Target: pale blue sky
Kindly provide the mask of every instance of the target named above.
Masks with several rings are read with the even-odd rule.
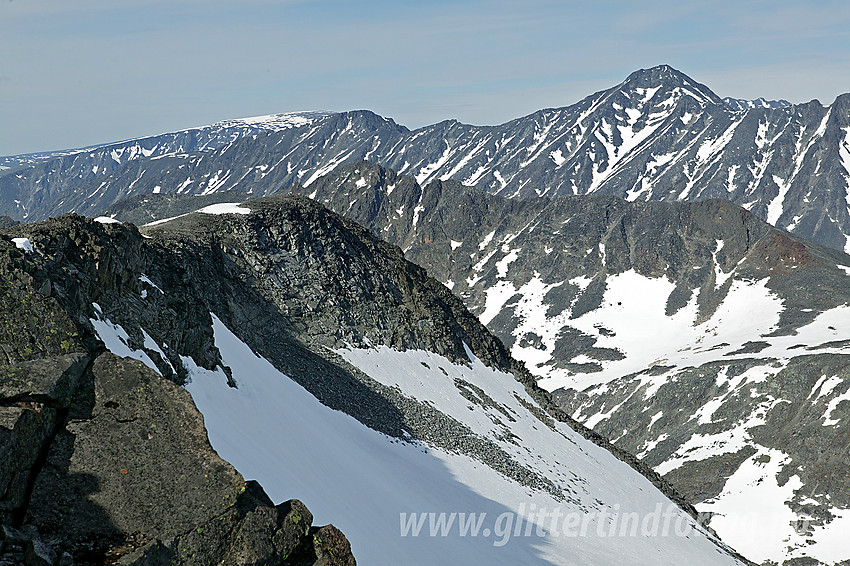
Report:
[[[413,129],[448,118],[476,124],[497,124],[545,107],[569,106],[590,93],[615,85],[636,69],[669,63],[722,96],[784,98],[797,103],[815,98],[828,105],[839,93],[850,92],[850,1],[836,0],[806,2],[726,0],[702,1],[406,0],[0,0],[0,155],[77,147],[202,125],[229,118],[290,111],[370,109]]]

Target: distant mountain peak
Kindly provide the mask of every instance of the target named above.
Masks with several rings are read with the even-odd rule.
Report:
[[[673,91],[679,89],[676,94],[690,96],[702,104],[712,104],[723,105],[723,101],[709,88],[667,64],[663,64],[646,69],[640,69],[630,74],[618,88],[638,89],[661,88]]]
[[[681,81],[690,80],[688,76],[682,72],[666,64],[663,64],[644,69],[639,69],[633,72],[627,77],[626,82],[645,79],[658,80],[669,80],[671,79]]]

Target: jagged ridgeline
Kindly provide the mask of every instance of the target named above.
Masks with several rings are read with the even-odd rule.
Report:
[[[306,186],[343,163],[364,159],[415,177],[421,185],[436,180],[454,180],[499,195],[515,198],[602,193],[633,201],[729,199],[772,224],[829,247],[850,251],[850,217],[846,196],[850,182],[850,94],[841,95],[828,107],[817,101],[793,105],[778,101],[722,100],[706,86],[665,65],[635,72],[620,84],[591,95],[571,106],[545,109],[497,126],[472,126],[449,120],[412,131],[369,111],[290,114],[224,122],[212,126],[80,150],[5,158],[0,164],[10,169],[0,172],[0,213],[21,220],[33,221],[71,211],[93,215],[122,198],[138,194],[169,193],[208,194],[228,189],[249,192],[256,197],[267,196],[297,183]]]
[[[73,215],[5,230],[0,239],[5,303],[2,447],[23,452],[2,462],[0,469],[13,487],[4,498],[4,552],[11,557],[40,552],[55,562],[66,552],[79,563],[166,564],[353,563],[347,544],[362,563],[576,563],[615,564],[630,555],[638,565],[687,559],[703,564],[742,563],[711,533],[694,523],[693,512],[656,474],[605,449],[605,442],[558,410],[527,372],[446,287],[403,258],[402,251],[306,198],[292,195],[235,205],[223,204],[140,230],[128,224],[104,223]],[[497,517],[516,517],[529,503],[594,519],[621,507],[646,518],[669,507],[688,537],[638,532],[634,537],[522,535],[505,544],[493,544]],[[400,513],[485,512],[480,535],[401,536]],[[312,528],[310,523],[335,523],[346,536],[332,527]],[[607,522],[592,531],[608,535]]]

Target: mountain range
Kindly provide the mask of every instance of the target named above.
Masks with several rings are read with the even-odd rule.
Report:
[[[307,186],[342,163],[364,159],[412,176],[422,185],[434,180],[455,180],[494,194],[516,198],[603,193],[634,201],[728,199],[772,224],[829,247],[850,250],[850,216],[847,197],[850,174],[850,94],[840,96],[827,108],[817,101],[795,105],[759,101],[749,104],[721,99],[708,88],[667,65],[633,72],[623,83],[593,94],[571,106],[542,110],[497,126],[472,126],[449,120],[411,131],[389,119],[367,111],[336,113],[301,113],[223,122],[212,126],[80,150],[7,158],[0,179],[0,213],[19,220],[35,221],[70,211],[92,215],[124,197],[158,192],[204,194],[233,188],[264,197],[297,183]]]
[[[406,258],[420,265],[462,299],[568,413],[653,467],[698,509],[714,515],[711,525],[743,555],[759,561],[815,557],[828,565],[844,559],[845,552],[834,536],[845,528],[848,488],[842,470],[847,464],[841,440],[846,434],[844,414],[850,408],[848,300],[849,255],[808,242],[775,228],[728,201],[712,200],[695,203],[632,203],[604,195],[514,200],[496,196],[450,181],[435,181],[422,188],[414,179],[366,162],[344,165],[306,187],[294,187],[404,249]],[[214,197],[151,195],[127,199],[105,213],[120,219],[179,216]],[[772,525],[757,536],[740,526],[750,522]],[[747,502],[761,495],[773,504],[749,509]]]
[[[850,489],[841,470],[849,463],[844,448],[850,401],[850,255],[814,244],[774,227],[727,201],[631,203],[603,195],[514,200],[495,196],[449,181],[420,186],[412,179],[364,162],[344,166],[300,190],[405,249],[405,255],[453,290],[572,416],[648,463],[702,511],[717,514],[711,525],[744,556],[760,561],[809,556],[830,564],[846,558],[846,551],[834,536],[845,529]],[[741,508],[756,523],[778,522],[759,537],[742,528]],[[774,505],[748,509],[747,502],[764,492]],[[805,522],[809,530],[797,533],[791,526]]]

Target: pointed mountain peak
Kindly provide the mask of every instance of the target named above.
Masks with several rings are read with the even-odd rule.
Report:
[[[668,65],[663,64],[645,69],[639,69],[630,74],[627,78],[625,82],[651,82],[656,84],[663,83],[683,83],[687,81],[693,82],[687,75]]]
[[[702,104],[709,104],[724,105],[724,101],[706,86],[692,79],[685,74],[668,65],[664,64],[646,69],[640,69],[629,75],[619,87],[621,89],[640,91],[660,89],[684,96],[690,96]]]

